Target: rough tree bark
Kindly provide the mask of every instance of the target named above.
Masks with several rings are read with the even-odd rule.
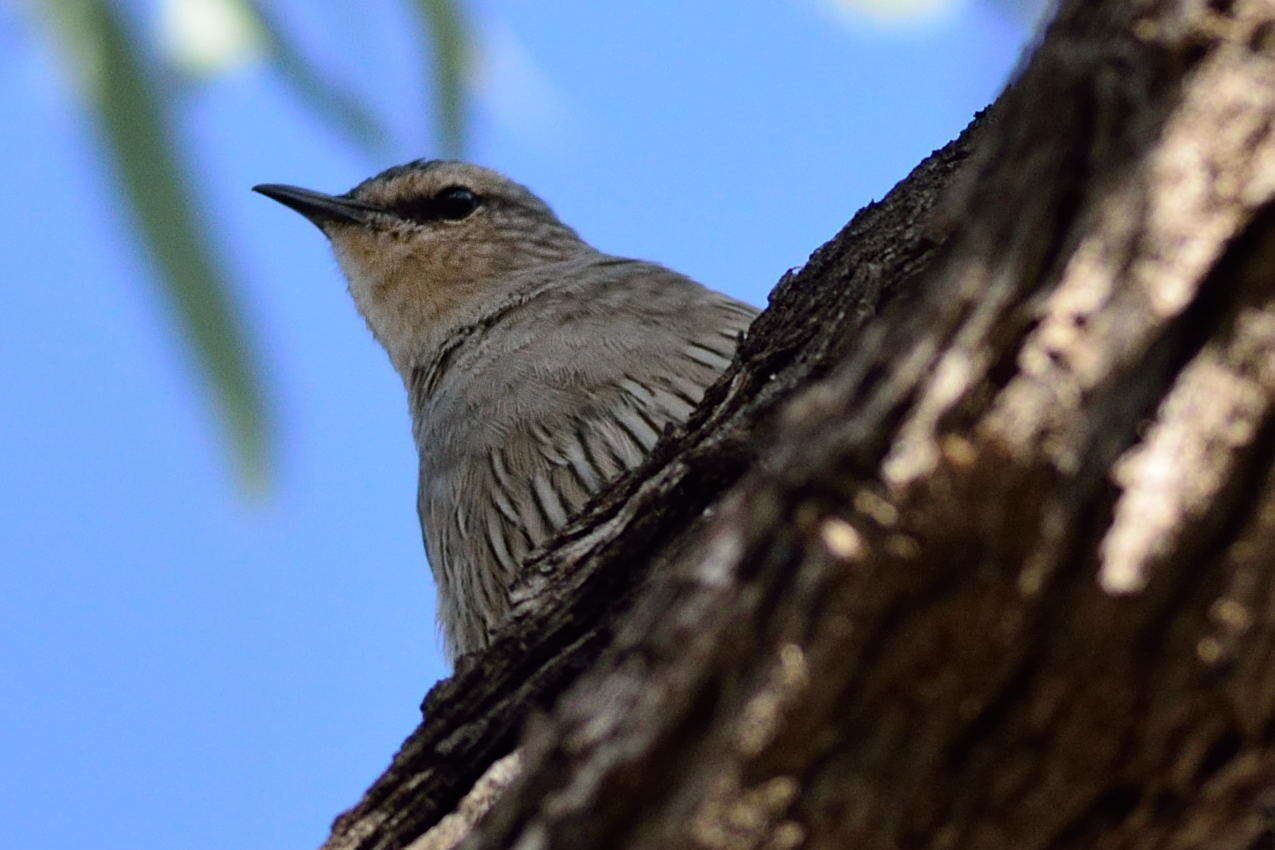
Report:
[[[1275,4],[1268,0],[1075,0],[1065,3],[1021,74],[986,114],[781,282],[731,367],[685,430],[668,435],[648,464],[599,499],[533,563],[515,623],[490,651],[467,659],[426,698],[425,720],[358,806],[338,819],[328,848],[406,848],[447,815],[492,763],[522,741],[522,771],[466,839],[464,848],[1063,848],[1275,846],[1275,134]]]

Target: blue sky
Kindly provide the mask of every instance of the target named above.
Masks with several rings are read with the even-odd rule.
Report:
[[[203,218],[223,251],[264,359],[276,423],[277,462],[268,498],[248,501],[237,488],[220,438],[78,106],[38,29],[11,7],[0,11],[1,110],[0,221],[8,266],[0,324],[0,435],[0,682],[0,820],[12,847],[267,848],[316,846],[339,811],[354,803],[418,720],[420,697],[446,671],[433,621],[433,593],[414,512],[415,461],[400,384],[355,312],[321,235],[298,216],[248,191],[255,182],[282,182],[339,192],[390,164],[429,155],[432,133],[421,51],[401,3],[279,2],[280,17],[311,58],[353,89],[390,126],[392,141],[382,155],[359,153],[294,100],[269,70],[253,64],[186,91],[179,114],[180,137]],[[760,306],[774,282],[968,122],[999,91],[1029,35],[1023,23],[994,3],[967,0],[926,21],[885,23],[811,0],[753,3],[511,2],[472,8],[486,45],[470,156],[531,186],[590,241],[605,250],[659,261]],[[129,2],[139,28],[153,27],[154,3]]]

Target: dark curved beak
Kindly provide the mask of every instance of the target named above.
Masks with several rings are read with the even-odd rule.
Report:
[[[337,222],[366,223],[371,213],[378,212],[376,207],[347,197],[335,196],[293,186],[278,184],[261,184],[253,187],[254,191],[274,200],[300,213],[321,229],[325,223]]]

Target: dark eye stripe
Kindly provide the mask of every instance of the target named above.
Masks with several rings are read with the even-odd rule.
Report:
[[[431,196],[409,198],[401,200],[392,207],[392,211],[401,218],[424,223],[440,221],[456,221],[468,217],[481,204],[482,199],[469,189],[459,186],[453,186],[446,188]]]

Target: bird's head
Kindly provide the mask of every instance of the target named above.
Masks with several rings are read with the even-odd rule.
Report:
[[[590,248],[541,200],[523,186],[487,168],[456,161],[420,160],[387,170],[338,196],[285,185],[263,184],[253,189],[303,214],[328,236],[361,313],[398,368],[405,376],[426,343],[448,325],[478,317],[485,306],[499,301],[516,281],[518,271],[566,259]]]

